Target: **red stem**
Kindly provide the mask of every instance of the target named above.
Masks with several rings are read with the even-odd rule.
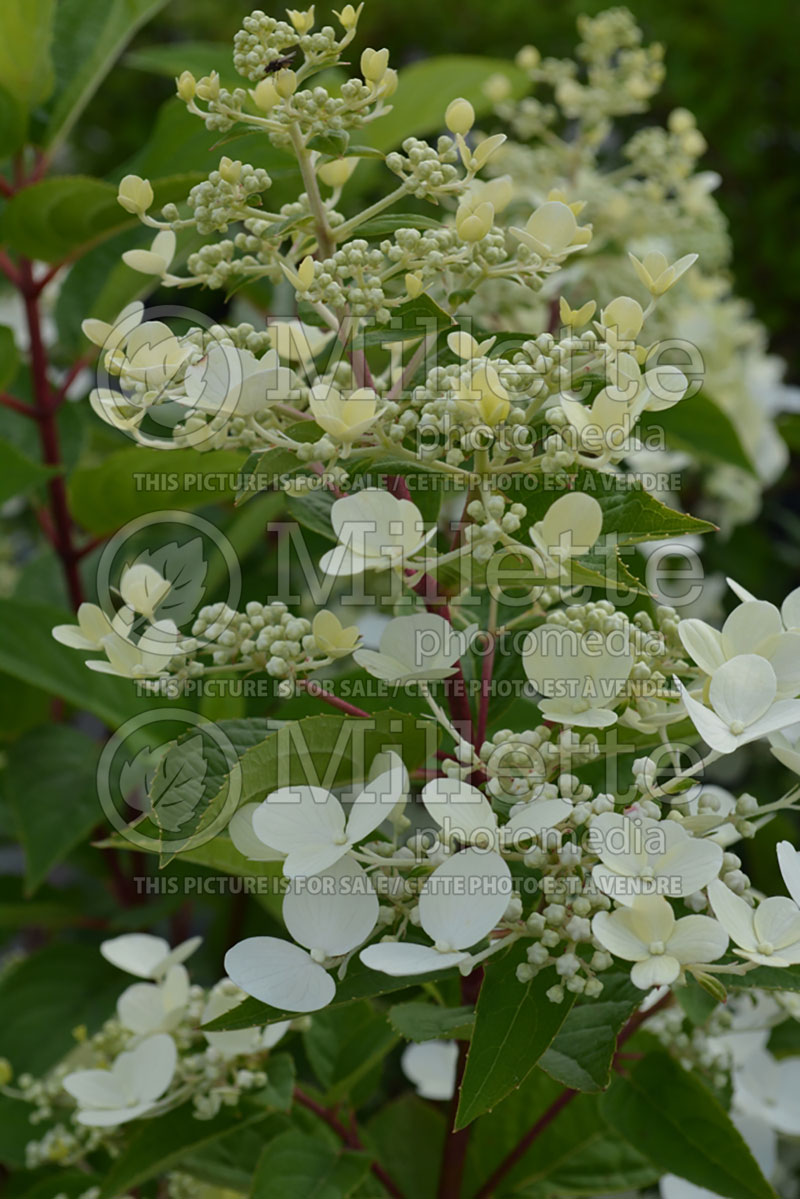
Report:
[[[330,693],[317,682],[313,680],[299,682],[298,687],[303,687],[310,695],[323,701],[349,715],[360,718],[369,718],[370,714],[335,695]]]
[[[496,1194],[497,1188],[503,1179],[525,1154],[533,1143],[580,1092],[566,1088],[506,1157],[479,1190],[475,1194],[474,1199],[489,1199]]]
[[[475,1194],[473,1199],[491,1199],[500,1183],[524,1155],[533,1143],[550,1124],[580,1092],[567,1088],[557,1098],[514,1148],[502,1161],[489,1178]],[[669,991],[659,1001],[646,1011],[636,1011],[619,1035],[617,1042],[618,1049],[628,1041],[651,1016],[673,1003],[673,994]]]
[[[337,1116],[296,1086],[294,1093],[294,1099],[313,1113],[327,1124],[340,1138],[347,1147],[360,1152],[366,1152],[365,1147],[354,1127],[349,1128],[339,1120]],[[370,1170],[394,1199],[404,1199],[403,1193],[379,1162],[373,1160],[370,1164]]]
[[[31,419],[39,419],[41,415],[37,407],[33,406],[5,393],[0,393],[0,404],[18,413]]]
[[[464,1175],[471,1124],[454,1132],[454,1128],[470,1043],[464,1040],[459,1043],[459,1053],[454,1091],[450,1106],[448,1130],[444,1144],[440,1170],[437,1199],[459,1199]],[[461,981],[461,1002],[466,1005],[476,1005],[484,975],[483,967],[479,967]]]
[[[62,463],[56,417],[58,409],[58,398],[51,389],[48,377],[48,363],[41,330],[41,321],[38,303],[39,290],[34,280],[30,260],[21,259],[19,269],[18,281],[24,304],[30,343],[31,372],[37,411],[36,416],[44,461],[47,465],[61,467]],[[83,602],[84,596],[78,569],[78,554],[73,541],[73,528],[69,512],[64,477],[59,474],[50,479],[47,484],[54,532],[54,544],[63,568],[72,605],[76,609]]]

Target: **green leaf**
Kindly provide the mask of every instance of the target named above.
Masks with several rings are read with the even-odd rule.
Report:
[[[145,1121],[128,1141],[104,1182],[98,1199],[116,1199],[149,1179],[170,1169],[186,1155],[254,1122],[262,1121],[272,1112],[289,1111],[294,1083],[294,1066],[290,1056],[285,1053],[270,1057],[263,1067],[267,1075],[267,1083],[263,1090],[248,1095],[238,1110],[224,1109],[211,1120],[197,1120],[191,1102],[153,1120]]]
[[[51,54],[55,0],[4,0],[0,9],[0,77],[5,87],[27,111],[45,100],[50,93],[55,82]]]
[[[175,44],[164,44],[144,47],[128,53],[124,60],[125,65],[141,71],[159,75],[172,79],[180,75],[184,70],[189,70],[198,78],[217,70],[225,86],[242,86],[242,80],[230,65],[231,53],[230,43],[224,42],[181,41]]]
[[[99,465],[81,468],[72,473],[68,486],[70,509],[75,519],[90,532],[96,535],[107,533],[146,513],[168,510],[192,511],[211,503],[228,502],[233,499],[244,458],[239,451],[221,450],[200,454],[190,448],[168,452],[131,446],[106,456]]]
[[[288,1131],[273,1139],[266,1147],[259,1161],[250,1194],[252,1199],[342,1199],[352,1194],[365,1178],[370,1168],[370,1158],[363,1153],[337,1148],[311,1135],[297,1131]]]
[[[6,388],[14,379],[19,368],[20,361],[13,330],[7,326],[2,325],[0,329],[0,389]]]
[[[152,18],[165,4],[167,0],[59,0],[56,12],[53,54],[57,82],[44,137],[44,144],[51,148],[66,138],[124,47],[142,25]]]
[[[476,1015],[472,1007],[467,1006],[448,1008],[431,1003],[419,1002],[410,1002],[394,1005],[389,1011],[388,1018],[394,1028],[405,1039],[417,1042],[446,1038],[466,1039],[471,1035]]]
[[[114,728],[131,716],[153,706],[152,698],[137,698],[128,680],[92,674],[87,668],[82,654],[54,641],[50,632],[55,625],[74,622],[74,615],[54,607],[21,600],[0,598],[0,671],[62,698],[79,709],[91,712]]]
[[[674,449],[688,451],[694,459],[701,462],[726,463],[755,474],[753,463],[744,448],[734,424],[725,412],[709,397],[701,392],[661,412],[645,413],[639,423],[638,432],[644,435],[655,429],[662,429],[668,446]]]
[[[357,1081],[382,1061],[395,1045],[398,1039],[383,1014],[365,1000],[348,1006],[324,1010],[315,1015],[308,1030],[304,1035],[304,1047],[315,1074],[326,1090],[326,1105],[330,1105],[351,1089]]]
[[[800,992],[800,964],[786,967],[758,966],[744,974],[728,974],[720,973],[716,976],[726,988],[732,990],[747,990],[751,989],[782,990]]]
[[[454,318],[425,293],[418,297],[407,301],[393,309],[390,321],[384,325],[375,325],[357,335],[352,346],[355,350],[423,337],[455,326]]]
[[[77,729],[62,725],[51,725],[34,730],[15,743],[9,750],[5,777],[5,787],[16,821],[26,861],[26,894],[33,894],[52,868],[65,858],[76,845],[83,841],[102,817],[97,795],[96,768],[99,751],[98,743]]]
[[[106,962],[95,947],[77,943],[52,944],[9,967],[0,979],[0,1057],[8,1058],[16,1073],[26,1071],[38,1075],[50,1070],[75,1044],[71,1030],[84,1025],[91,1034],[108,1018],[124,985],[120,973]]]
[[[446,1123],[444,1113],[415,1095],[404,1095],[399,1099],[382,1107],[367,1125],[367,1143],[376,1149],[378,1159],[408,1199],[436,1199],[439,1171],[446,1132]]]
[[[365,780],[374,756],[392,747],[400,753],[408,769],[413,769],[434,752],[436,735],[431,724],[404,713],[389,709],[367,718],[321,715],[288,722],[245,750],[231,773],[231,766],[221,749],[215,754],[213,745],[206,746],[204,756],[208,767],[204,780],[204,789],[189,822],[180,829],[183,838],[200,831],[212,821],[228,797],[231,785],[239,789],[239,806],[263,797],[267,792],[295,783],[332,787]],[[180,738],[160,761],[154,782],[154,787],[163,773],[180,774],[183,759],[196,757],[193,742],[194,730]],[[174,856],[166,845],[164,863]],[[232,722],[239,731],[250,722]],[[220,729],[227,734],[228,722],[221,722]]]
[[[241,481],[236,494],[235,500],[237,507],[242,505],[263,491],[279,487],[283,481],[297,474],[313,474],[306,463],[301,462],[291,451],[275,447],[266,451],[260,450],[251,454],[243,465],[241,472]]]
[[[572,1089],[584,1091],[598,1091],[608,1086],[618,1034],[641,1001],[641,991],[633,985],[626,974],[613,975],[605,974],[603,978],[604,989],[600,997],[578,1003],[571,1009],[549,1048],[543,1054],[539,1064],[549,1075]]]
[[[312,137],[307,144],[307,148],[334,158],[343,157],[347,152],[349,141],[349,134],[343,130],[331,130],[330,132]]]
[[[672,1173],[727,1199],[776,1199],[774,1190],[764,1178],[750,1151],[726,1112],[707,1088],[663,1051],[650,1054],[636,1064],[627,1078],[618,1076],[601,1101],[602,1114],[617,1132],[648,1157],[662,1173]]]
[[[368,968],[358,960],[354,959],[349,962],[346,976],[342,982],[338,983],[335,997],[325,1010],[326,1012],[357,1000],[374,998],[410,988],[419,988],[421,978],[417,975],[397,977],[385,975]],[[277,1009],[249,997],[235,1008],[205,1025],[209,1031],[221,1031],[257,1027],[282,1020],[296,1018],[297,1013]],[[425,982],[434,983],[459,977],[456,967],[425,975]]]
[[[0,504],[13,496],[26,494],[55,474],[59,473],[59,469],[45,466],[28,458],[13,445],[0,438]]]
[[[401,71],[399,88],[391,100],[392,110],[358,133],[370,144],[384,151],[392,149],[410,135],[421,137],[439,130],[444,131],[444,112],[454,96],[461,96],[471,102],[478,117],[488,113],[493,106],[483,89],[487,80],[498,73],[503,75],[511,82],[511,96],[519,97],[529,91],[530,83],[525,73],[506,59],[464,55],[445,55],[410,64]]]
[[[0,162],[9,158],[17,152],[24,143],[26,135],[26,114],[15,97],[4,87],[0,85]]]
[[[569,1012],[574,996],[567,997],[561,1004],[551,1003],[544,994],[557,981],[553,970],[542,971],[527,983],[520,983],[516,976],[517,966],[526,962],[526,944],[522,941],[500,960],[488,964],[476,1007],[475,1022],[460,1093],[455,1128],[463,1128],[485,1112],[493,1108],[524,1081],[552,1041]]]
[[[504,1180],[502,1194],[536,1194],[538,1199],[555,1194],[582,1195],[590,1199],[620,1190],[637,1190],[654,1182],[659,1174],[648,1161],[605,1123],[599,1111],[599,1096],[583,1093],[573,1098],[539,1132],[530,1148],[511,1169]],[[477,1184],[485,1181],[528,1132],[543,1119],[551,1108],[564,1094],[563,1087],[537,1068],[498,1108],[475,1123],[471,1131],[466,1170],[467,1176]]]
[[[13,246],[18,253],[48,262],[60,262],[78,254],[124,226],[134,224],[134,219],[117,203],[115,186],[103,181],[83,176],[63,176],[49,178],[25,188],[9,200],[0,219],[0,238]]]

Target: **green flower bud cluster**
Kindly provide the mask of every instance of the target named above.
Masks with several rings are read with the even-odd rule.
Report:
[[[454,163],[458,161],[453,140],[447,137],[440,138],[436,148],[415,137],[407,137],[402,144],[403,154],[396,150],[387,156],[385,165],[405,182],[411,194],[422,199],[436,197],[443,194],[456,195],[463,190],[464,182]]]
[[[245,210],[251,198],[267,190],[272,182],[265,169],[223,159],[219,169],[212,171],[208,179],[192,188],[186,200],[193,213],[197,231],[202,234],[227,231],[229,223],[242,219]]]
[[[379,322],[384,323],[390,319],[391,314],[386,302],[382,272],[386,265],[386,261],[381,250],[373,247],[365,239],[356,239],[346,243],[330,257],[323,260],[317,265],[311,287],[303,295],[313,302],[321,302],[335,310],[347,308],[353,316],[365,316],[374,315]]]

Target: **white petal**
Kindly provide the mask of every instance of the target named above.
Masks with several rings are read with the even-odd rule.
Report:
[[[225,969],[230,978],[251,996],[275,1007],[297,1012],[313,1012],[329,1004],[335,995],[335,984],[330,975],[303,950],[290,942],[272,937],[252,937],[240,942],[228,951],[225,958]]]
[[[162,976],[173,967],[187,960],[199,947],[202,943],[202,937],[195,936],[188,939],[172,949],[163,962],[158,965],[156,972],[156,977]]]
[[[757,943],[753,925],[754,911],[742,898],[736,895],[720,880],[713,880],[708,887],[708,897],[714,914],[737,945],[746,950],[755,951]]]
[[[651,956],[645,960],[635,963],[631,971],[631,981],[642,990],[648,990],[652,987],[657,986],[669,985],[677,979],[680,973],[680,964],[676,958],[668,954]]]
[[[147,1038],[138,1044],[135,1049],[121,1053],[115,1060],[112,1067],[113,1074],[130,1097],[130,1102],[143,1103],[152,1103],[166,1091],[172,1080],[177,1062],[177,1049],[171,1036],[164,1034],[159,1034]]]
[[[679,919],[667,944],[668,952],[683,965],[716,961],[726,951],[729,941],[728,935],[719,922],[707,916],[699,915],[691,915]]]
[[[726,581],[728,585],[737,597],[743,602],[752,601],[756,599],[756,597],[746,589],[730,577],[726,577]]]
[[[800,587],[795,589],[785,598],[781,607],[781,613],[786,630],[800,630]]]
[[[710,840],[698,838],[687,838],[668,849],[657,861],[656,873],[659,878],[669,880],[671,885],[669,894],[674,897],[687,896],[701,889],[713,879],[717,877],[722,866],[723,851],[720,845]]]
[[[354,801],[350,809],[346,826],[346,837],[353,843],[359,842],[386,820],[406,793],[408,786],[408,777],[402,762],[397,755],[393,755],[394,761],[391,767],[366,784]]]
[[[722,632],[724,637],[732,644],[734,654],[757,653],[760,643],[782,632],[782,624],[779,610],[769,602],[756,600],[743,603],[733,610],[724,623]]]
[[[630,909],[622,909],[612,913],[597,912],[592,921],[592,931],[601,944],[615,956],[627,961],[643,961],[648,955],[648,948],[632,925]]]
[[[421,926],[434,942],[448,949],[464,949],[484,938],[501,919],[507,907],[512,888],[511,874],[508,865],[497,853],[467,849],[446,860],[426,881],[420,894],[419,911]]]
[[[228,833],[235,848],[247,859],[251,861],[281,861],[284,856],[280,851],[272,849],[264,844],[256,834],[253,825],[253,816],[260,806],[257,802],[244,805],[235,812],[228,825]]]
[[[451,1099],[454,1093],[459,1049],[457,1042],[450,1040],[433,1040],[417,1044],[413,1043],[408,1045],[401,1056],[401,1066],[406,1076],[414,1085],[417,1092],[421,1097],[438,1101],[445,1101]]]
[[[170,946],[165,939],[147,934],[133,933],[119,936],[101,943],[100,952],[105,959],[115,966],[131,974],[144,978],[151,978],[170,953]]]
[[[712,675],[727,660],[721,633],[697,618],[689,618],[680,621],[678,628],[679,637],[684,648],[691,658],[705,673]]]
[[[292,856],[292,865],[285,863],[285,873],[290,876],[294,873],[313,873],[333,863],[346,850],[345,823],[344,812],[337,798],[323,788],[299,785],[280,788],[267,797],[253,814],[252,825],[257,837],[267,846]],[[301,859],[309,861],[304,869]]]
[[[369,946],[360,952],[359,958],[367,967],[395,977],[411,976],[445,970],[467,959],[469,955],[462,952],[439,952],[434,947],[407,942],[381,942]]]
[[[123,1106],[127,1099],[119,1082],[112,1074],[110,1070],[97,1069],[72,1072],[65,1077],[62,1084],[65,1090],[83,1107],[104,1108],[115,1109]]]
[[[497,819],[487,798],[475,787],[462,780],[451,778],[436,778],[423,787],[421,798],[428,813],[447,834],[455,834],[463,842],[468,842],[478,832],[494,833],[497,826]]]
[[[784,883],[793,901],[800,905],[800,852],[793,847],[789,841],[784,840],[777,844],[777,855],[779,866]]]
[[[504,829],[517,836],[525,832],[537,835],[554,828],[572,813],[572,805],[568,800],[557,798],[553,799],[535,800],[526,804],[511,816]]]
[[[732,658],[716,671],[711,681],[709,696],[713,709],[729,727],[737,722],[745,726],[751,725],[766,713],[776,696],[777,684],[775,673],[766,659],[754,654],[743,654]]]
[[[693,698],[678,679],[674,677],[674,682],[680,692],[681,696],[689,717],[700,735],[709,747],[721,753],[730,753],[737,748],[740,742],[738,738],[731,734],[726,723],[714,712]]]
[[[312,878],[292,880],[283,902],[283,917],[288,931],[296,941],[311,950],[322,950],[328,958],[346,954],[365,941],[375,927],[379,912],[379,904],[372,882],[359,864],[349,857],[343,857],[338,863]]]
[[[800,910],[793,900],[783,896],[773,896],[764,900],[756,907],[753,917],[753,925],[757,946],[763,942],[768,942],[785,957],[784,951],[791,951],[800,940]]]
[[[138,1104],[111,1109],[82,1109],[76,1114],[76,1119],[79,1124],[92,1127],[115,1127],[132,1121],[149,1112],[153,1106],[153,1102],[145,1102]]]
[[[138,983],[130,986],[120,995],[117,1004],[117,1015],[124,1028],[141,1035],[154,1032],[161,1028],[165,1019],[165,1005],[160,985],[153,983]]]
[[[207,1043],[227,1058],[257,1052],[261,1038],[261,1030],[257,1028],[234,1030],[218,1032],[203,1032]],[[202,1015],[201,1023],[206,1024],[234,1009],[242,1000],[241,993],[228,994],[221,989],[211,991]]]

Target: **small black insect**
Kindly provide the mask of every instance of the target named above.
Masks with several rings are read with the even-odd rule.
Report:
[[[290,67],[294,58],[296,53],[296,49],[289,52],[289,53],[279,58],[272,61],[264,70],[264,77],[274,74],[285,68]]]

